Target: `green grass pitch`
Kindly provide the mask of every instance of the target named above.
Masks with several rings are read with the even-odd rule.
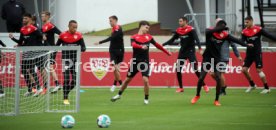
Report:
[[[270,94],[264,95],[259,94],[260,90],[256,90],[248,94],[244,93],[244,89],[228,89],[228,92],[226,96],[221,96],[222,107],[217,107],[213,106],[214,94],[215,89],[211,89],[210,93],[206,94],[202,92],[201,98],[197,104],[191,106],[190,101],[195,93],[195,89],[186,89],[184,93],[175,93],[175,88],[153,88],[150,92],[150,105],[143,105],[143,88],[133,88],[127,89],[122,98],[115,103],[110,102],[110,98],[116,94],[109,91],[109,89],[99,88],[94,89],[84,89],[85,91],[81,96],[80,112],[71,114],[76,118],[76,124],[72,130],[88,130],[99,129],[96,124],[97,117],[101,114],[106,114],[110,116],[112,121],[111,126],[107,129],[114,130],[210,130],[220,129],[228,130],[235,129],[246,130],[257,130],[261,129],[268,130],[276,130],[276,92],[272,91]],[[10,117],[0,117],[0,130],[61,130],[60,121],[62,116],[69,113],[42,113],[40,114],[29,114]]]

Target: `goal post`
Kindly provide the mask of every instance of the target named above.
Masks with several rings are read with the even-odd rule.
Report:
[[[28,47],[6,48],[0,48],[1,52],[1,70],[0,77],[1,85],[5,96],[0,98],[0,115],[15,115],[32,113],[53,112],[79,112],[80,88],[80,74],[81,52],[79,46],[44,46],[42,47],[38,46],[36,47]],[[63,105],[64,94],[67,93],[70,105]],[[61,90],[55,92],[52,90],[57,86],[56,81],[58,81]],[[54,80],[52,75],[53,69],[56,74],[58,80]],[[70,81],[70,83],[65,86],[70,86],[70,89],[64,86],[64,81]],[[68,64],[64,61],[73,61]],[[53,61],[53,56],[56,57]]]

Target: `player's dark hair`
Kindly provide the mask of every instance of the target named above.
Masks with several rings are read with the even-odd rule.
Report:
[[[186,17],[180,17],[180,19],[184,20],[182,21],[187,21],[188,23],[188,18]]]
[[[26,13],[22,16],[25,17],[32,18],[32,15],[30,13]]]
[[[226,21],[222,20],[221,20],[219,21],[218,21],[216,25],[218,26],[222,25],[226,26],[227,25]]]
[[[108,17],[117,21],[118,21],[118,17],[115,15],[111,15],[113,16]]]
[[[51,13],[48,11],[44,11],[40,14],[44,14],[48,16],[51,16]]]
[[[253,21],[253,17],[252,16],[248,16],[244,19],[247,20]]]
[[[146,25],[150,26],[150,23],[147,21],[141,21],[139,24],[139,28],[142,26]]]
[[[72,22],[73,23],[77,24],[77,21],[75,20],[70,20],[69,22],[69,26]]]
[[[37,21],[37,17],[34,15],[31,17],[32,21],[36,22]]]

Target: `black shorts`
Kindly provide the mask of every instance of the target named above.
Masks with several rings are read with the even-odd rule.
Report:
[[[33,60],[35,62],[32,64],[36,65],[36,67],[40,70],[45,68],[46,66],[46,62],[48,58],[47,57],[49,56],[43,56],[36,58]]]
[[[243,67],[245,67],[249,68],[253,63],[254,61],[255,63],[256,68],[261,68],[259,69],[263,68],[262,55],[261,53],[260,55],[254,56],[247,55],[244,61],[244,63]]]
[[[201,71],[205,71],[208,72],[206,71],[219,72],[217,71],[221,72],[221,69],[220,71],[218,67],[217,69],[217,65],[221,62],[219,60],[209,57],[203,57],[203,63],[202,61]],[[204,70],[205,69],[207,70]]]
[[[30,70],[28,69],[34,69],[35,67],[35,60],[31,59],[26,59],[28,60],[24,59],[23,58],[21,65],[22,69],[21,67],[22,71]]]
[[[111,51],[110,52],[110,61],[114,64],[116,65],[122,62],[123,62],[124,56],[124,50],[113,50]]]
[[[50,64],[53,65],[56,63],[56,58],[57,52],[54,52],[50,54]]]
[[[188,59],[192,66],[191,66],[195,71],[198,70],[198,63],[195,53],[191,52],[192,53],[183,55],[179,53],[177,61],[177,65],[178,64],[182,66],[185,64],[184,61],[185,60],[187,60]]]
[[[150,66],[148,61],[132,61],[130,67],[128,71],[127,76],[128,77],[132,78],[133,77],[139,72],[143,73],[142,74],[142,76],[149,77],[150,75]]]

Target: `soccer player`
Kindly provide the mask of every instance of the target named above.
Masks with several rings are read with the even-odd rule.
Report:
[[[112,28],[112,32],[111,36],[106,39],[103,40],[99,42],[95,43],[95,45],[102,44],[110,41],[110,45],[109,49],[111,65],[114,66],[114,78],[115,78],[112,86],[110,89],[111,92],[114,92],[116,88],[117,82],[121,85],[122,85],[122,82],[120,74],[120,63],[123,61],[124,57],[124,46],[123,35],[123,31],[121,27],[121,26],[118,25],[118,20],[117,16],[114,15],[109,17],[109,22]]]
[[[221,77],[221,86],[222,86],[221,88],[220,95],[226,95],[226,91],[227,85],[225,83],[225,75],[224,77],[225,73],[226,69],[227,69],[227,64],[229,63],[230,54],[230,50],[229,47],[230,45],[235,55],[239,60],[240,61],[242,62],[242,57],[241,57],[236,45],[230,41],[224,41],[226,42],[222,44],[221,50],[220,54],[221,52],[221,62],[226,63],[223,65],[226,65],[226,66],[222,66]],[[211,75],[215,80],[215,74],[213,73],[211,73]],[[221,20],[223,19],[219,18],[217,20],[216,18],[216,23]]]
[[[18,44],[18,46],[42,46],[42,34],[37,27],[35,27],[32,23],[32,15],[28,13],[25,13],[23,17],[23,26],[20,31],[20,36],[19,40],[14,38],[15,37],[11,34],[10,33],[9,37]],[[32,95],[32,87],[30,74],[31,74],[35,81],[37,90],[33,96],[38,96],[43,90],[40,86],[39,80],[36,72],[35,72],[36,58],[35,60],[28,57],[30,55],[34,52],[33,51],[23,52],[22,67],[22,73],[24,76],[25,81],[28,87],[28,91],[24,94],[24,96],[28,96]]]
[[[196,32],[192,26],[188,25],[188,20],[186,17],[182,17],[180,18],[179,19],[179,26],[180,26],[176,31],[172,38],[163,44],[163,46],[169,45],[173,45],[175,44],[174,42],[175,40],[180,38],[180,40],[181,48],[180,48],[178,57],[177,62],[177,77],[179,85],[179,87],[176,91],[177,93],[184,92],[183,86],[182,83],[182,70],[184,63],[185,65],[185,60],[189,59],[189,60],[192,65],[193,70],[194,70],[196,75],[199,79],[200,75],[200,74],[198,71],[198,64],[197,59],[195,53],[195,44],[197,44],[200,52],[202,55],[202,51],[201,47],[200,42],[196,33]],[[207,85],[203,82],[203,87],[205,91],[205,92],[209,92],[209,89]]]
[[[0,98],[4,97],[5,95],[3,88],[2,81],[1,79],[0,82]],[[6,47],[6,46],[0,39],[0,44],[2,47]],[[2,54],[0,49],[0,64],[2,61]]]
[[[245,24],[246,28],[242,31],[242,40],[246,42],[248,44],[254,44],[254,47],[252,48],[247,48],[246,53],[246,57],[244,61],[243,70],[243,72],[250,84],[250,87],[244,92],[250,92],[256,88],[256,86],[254,82],[249,73],[249,69],[253,62],[255,62],[256,68],[259,75],[264,85],[264,89],[261,92],[261,94],[266,94],[270,92],[269,86],[268,86],[265,74],[262,69],[263,67],[262,58],[262,54],[261,37],[264,36],[268,38],[272,39],[276,41],[276,36],[274,36],[270,34],[264,29],[258,26],[254,25],[254,22],[252,17],[251,16],[247,16],[245,19]]]
[[[65,62],[64,69],[66,70],[63,72],[64,82],[63,88],[64,98],[64,104],[66,105],[70,105],[69,99],[68,96],[70,92],[76,85],[76,69],[77,55],[76,51],[68,50],[70,51],[62,51],[62,58]],[[81,46],[81,50],[83,53],[86,49],[85,43],[81,33],[76,31],[78,26],[77,21],[73,20],[72,19],[69,23],[68,28],[69,26],[69,30],[64,32],[60,34],[59,38],[56,44],[58,46],[62,45],[63,46]]]
[[[206,29],[206,49],[203,55],[203,60],[200,77],[197,86],[197,91],[196,95],[191,101],[192,104],[195,104],[200,98],[200,93],[202,85],[208,71],[212,68],[216,78],[215,77],[216,83],[216,93],[214,105],[216,106],[220,106],[219,98],[221,87],[221,67],[219,66],[224,65],[224,64],[220,62],[221,58],[221,48],[225,41],[231,41],[235,43],[237,43],[243,46],[252,46],[252,44],[246,44],[230,35],[224,30],[228,30],[227,23],[223,20],[221,20],[217,22],[216,27],[212,28]]]
[[[226,95],[226,90],[227,86],[225,82],[226,82],[225,80],[225,76],[224,76],[226,72],[227,66],[229,62],[230,54],[229,46],[231,46],[232,49],[235,55],[239,60],[240,61],[242,62],[242,57],[241,57],[236,45],[230,41],[225,41],[225,44],[224,42],[221,48],[221,62],[224,63],[221,67],[222,67],[221,70],[221,76],[220,80],[221,84],[221,88],[220,95]],[[215,77],[215,73],[211,72],[211,75],[213,79],[217,78]]]
[[[43,24],[42,28],[43,38],[44,44],[50,46],[55,46],[55,34],[60,35],[61,31],[52,23],[51,24],[50,19],[51,13],[47,11],[45,11],[41,13],[41,17]],[[59,89],[60,91],[61,87],[57,77],[57,75],[54,69],[56,56],[56,52],[52,52],[54,53],[51,53],[50,66],[50,73],[53,78],[54,81],[56,86],[51,92],[52,93],[56,93]]]
[[[152,44],[157,48],[161,50],[168,55],[172,54],[165,49],[164,50],[163,46],[157,43],[150,34],[148,34],[150,26],[149,22],[145,21],[141,21],[139,24],[139,30],[138,34],[131,36],[131,44],[133,48],[133,58],[130,67],[128,71],[127,77],[123,83],[119,91],[118,95],[112,97],[111,101],[114,102],[119,99],[120,99],[124,91],[135,75],[140,71],[142,74],[144,85],[144,95],[145,93],[144,103],[147,104],[149,103],[149,78],[150,74],[149,73],[150,69],[149,62],[149,48],[150,44]]]
[[[43,79],[44,87],[47,85],[47,74],[44,66],[45,64],[45,62],[47,58],[47,56],[39,56],[35,58],[34,63],[35,61],[35,66],[37,67],[40,72],[42,79]],[[32,92],[35,93],[37,92],[35,91],[37,91],[35,82],[34,78],[30,73],[30,79],[32,83]],[[37,18],[34,14],[31,19],[31,24],[36,27],[39,28],[39,24],[37,22]],[[36,51],[36,53],[41,54],[46,53],[45,51]],[[43,96],[46,92],[46,91],[44,88],[43,91],[41,93]],[[39,41],[37,42],[41,42],[43,41]],[[37,96],[39,95],[35,95],[33,96]],[[46,44],[41,43],[44,45]],[[42,40],[41,38],[40,40]],[[41,53],[38,53],[39,52]]]
[[[46,86],[47,88],[47,73],[45,68],[45,64],[47,59],[47,55],[43,56],[41,56],[48,52],[46,51],[36,51],[36,52],[39,56],[34,58],[35,65],[38,69],[40,73],[36,73],[40,75],[43,81],[43,90],[40,94],[44,95],[47,91]],[[31,21],[32,25],[36,27],[41,31],[42,31],[39,27],[39,25],[37,21],[37,17],[34,15],[33,14]],[[33,86],[35,86],[35,81],[33,76],[31,74],[30,76],[32,83],[32,92],[34,92],[35,93],[37,89]],[[39,42],[41,42],[44,47],[45,45],[45,44],[42,40],[44,39],[39,39],[38,43]],[[33,96],[37,96],[39,95],[35,95]]]

